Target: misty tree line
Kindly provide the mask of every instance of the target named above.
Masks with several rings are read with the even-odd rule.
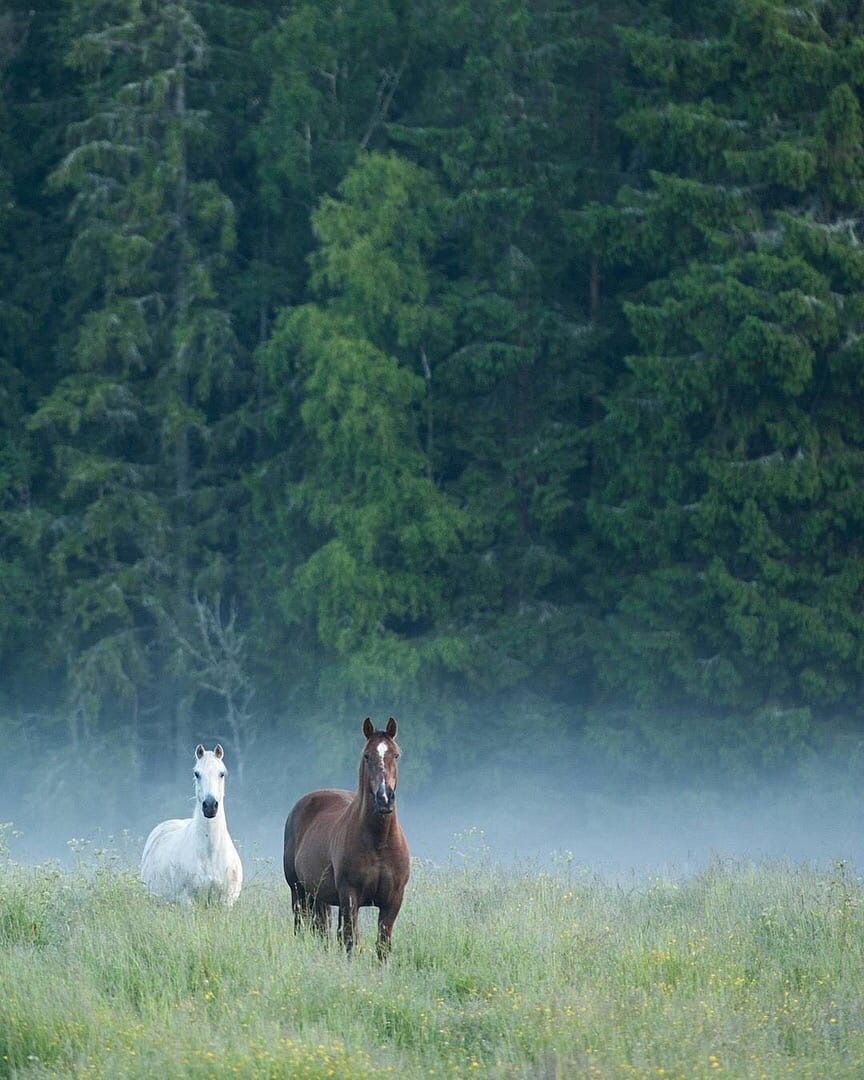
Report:
[[[742,739],[766,763],[825,737],[858,739],[864,666],[864,304],[862,102],[864,91],[864,6],[857,2],[554,0],[248,0],[8,0],[0,22],[0,725],[23,740],[124,740],[140,754],[187,746],[205,721],[238,744],[314,717],[382,711],[436,719],[415,734],[431,748],[457,727],[478,747],[496,731],[585,732],[608,746],[719,753]]]

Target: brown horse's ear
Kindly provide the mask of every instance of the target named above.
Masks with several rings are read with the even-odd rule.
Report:
[[[368,739],[371,738],[375,730],[374,725],[370,717],[367,717],[363,723],[362,730],[364,737]]]
[[[215,747],[213,752],[217,759],[222,759],[224,754],[223,746],[217,743]]]
[[[388,720],[386,728],[386,735],[391,738],[395,738],[397,733],[398,726],[395,718],[391,716]]]
[[[196,758],[201,759],[205,752],[204,745],[198,744],[195,749]]]

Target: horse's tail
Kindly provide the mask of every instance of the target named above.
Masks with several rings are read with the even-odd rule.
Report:
[[[286,881],[290,886],[297,882],[295,863],[296,843],[295,813],[297,809],[296,804],[286,819],[284,831],[283,856],[283,870]]]

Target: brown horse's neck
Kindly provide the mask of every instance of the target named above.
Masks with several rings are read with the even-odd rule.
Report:
[[[377,841],[385,842],[390,835],[399,830],[396,809],[388,814],[382,814],[377,811],[375,805],[375,799],[365,775],[364,767],[361,762],[359,773],[358,791],[355,796],[353,805],[356,809],[357,818],[370,833],[374,836]]]

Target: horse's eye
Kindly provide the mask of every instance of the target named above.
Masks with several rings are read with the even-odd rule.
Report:
[[[400,753],[395,753],[395,758],[397,761],[400,757],[401,756]]]
[[[201,775],[199,771],[195,769],[194,776],[196,780],[200,780],[201,779]]]
[[[370,759],[370,754],[369,752],[365,752],[363,756],[364,756],[364,760],[369,761]]]
[[[224,779],[226,775],[227,774],[223,771],[219,773],[219,777],[222,779]]]

